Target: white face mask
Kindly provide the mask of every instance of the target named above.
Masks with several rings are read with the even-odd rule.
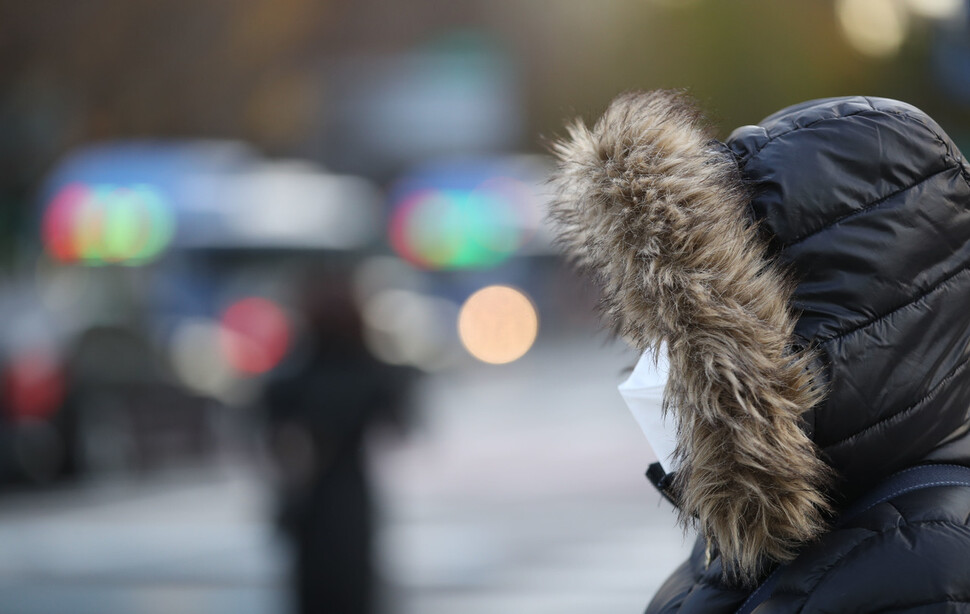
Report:
[[[652,450],[666,473],[672,473],[679,467],[673,458],[676,445],[676,423],[671,415],[665,421],[662,411],[663,394],[669,371],[669,363],[666,346],[661,346],[656,366],[653,359],[653,352],[649,351],[642,355],[628,379],[618,386],[619,391],[644,433]]]

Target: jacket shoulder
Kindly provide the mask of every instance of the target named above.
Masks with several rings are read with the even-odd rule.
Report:
[[[873,507],[843,527],[829,532],[803,550],[797,558],[780,572],[778,583],[771,597],[755,610],[755,614],[783,614],[808,612],[861,613],[970,612],[970,487],[940,486],[908,493]],[[647,614],[734,613],[747,597],[747,592],[721,582],[719,565],[704,566],[704,541],[699,539],[690,558],[668,579],[647,608]]]
[[[909,493],[873,507],[846,526],[828,533],[811,545],[783,571],[772,597],[756,610],[757,614],[788,612],[906,612],[927,611],[935,605],[962,608],[970,609],[970,488],[957,486],[940,486]]]
[[[645,614],[705,614],[722,613],[729,614],[735,612],[747,597],[748,592],[742,588],[725,584],[721,572],[722,568],[718,562],[708,565],[706,543],[703,537],[698,537],[689,558],[676,569],[656,593],[647,608]]]

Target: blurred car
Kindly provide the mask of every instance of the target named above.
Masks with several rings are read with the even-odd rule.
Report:
[[[57,317],[59,309],[50,309],[51,297],[44,297],[35,279],[4,283],[0,301],[0,313],[8,324],[0,335],[0,481],[44,483],[85,473],[152,468],[172,458],[200,458],[212,452],[214,438],[210,422],[212,408],[205,398],[189,393],[173,382],[144,333],[122,322],[99,322],[95,312],[85,313],[86,302],[71,303],[72,318]]]
[[[55,167],[41,189],[35,218],[41,245],[24,259],[29,263],[16,283],[0,284],[0,314],[22,313],[30,325],[8,327],[21,332],[8,342],[0,338],[0,370],[3,374],[0,415],[0,478],[40,482],[91,472],[144,469],[212,456],[226,427],[228,407],[243,406],[256,395],[260,379],[283,359],[300,324],[289,308],[291,279],[305,261],[348,258],[374,238],[381,223],[381,194],[362,178],[332,175],[304,161],[268,162],[244,145],[228,141],[111,142],[82,148]]]

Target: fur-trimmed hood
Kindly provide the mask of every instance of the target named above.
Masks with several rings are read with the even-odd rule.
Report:
[[[692,104],[681,93],[660,91],[619,96],[592,129],[577,121],[553,148],[560,161],[552,213],[567,253],[601,282],[605,315],[616,332],[642,352],[667,344],[671,367],[664,405],[677,419],[680,467],[674,481],[682,520],[695,523],[720,552],[725,571],[743,581],[755,581],[767,560],[785,561],[824,530],[827,511],[896,468],[920,459],[966,421],[970,390],[966,377],[951,383],[970,346],[970,309],[943,319],[959,332],[930,366],[914,366],[920,349],[933,345],[914,341],[927,322],[924,316],[886,323],[898,311],[919,303],[940,279],[961,275],[970,262],[970,201],[966,166],[955,147],[925,115],[903,103],[861,97],[808,102],[736,131],[726,144],[718,143]],[[920,195],[910,193],[933,179],[952,189],[943,198],[959,205],[915,212]],[[918,233],[904,236],[898,248],[911,261],[897,271],[888,255],[901,231],[892,225],[907,215],[927,218]],[[860,390],[876,390],[868,377],[905,377],[888,385],[896,395],[890,406],[877,404],[891,394],[877,394],[858,408]],[[912,368],[906,375],[890,366],[902,360]],[[902,437],[923,422],[928,432]],[[944,241],[948,248],[926,247],[926,240]],[[917,346],[914,357],[902,342]],[[888,344],[895,352],[879,354]]]

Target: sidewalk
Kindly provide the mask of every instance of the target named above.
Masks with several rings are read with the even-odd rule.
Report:
[[[424,380],[420,424],[406,442],[378,444],[374,464],[383,522],[378,542],[388,614],[588,614],[592,612],[640,612],[664,576],[686,555],[687,545],[666,502],[662,504],[642,475],[650,457],[645,442],[614,388],[636,357],[592,338],[578,341],[541,343],[520,362],[505,366],[472,365],[450,375]],[[251,473],[232,467],[163,478],[136,484],[114,483],[0,497],[0,612],[15,614],[122,614],[188,613],[279,614],[286,611],[285,556],[266,521],[269,515],[265,487]]]
[[[598,339],[541,344],[519,362],[504,366],[479,365],[430,384],[425,392],[426,424],[406,446],[381,455],[377,466],[389,520],[385,533],[386,574],[398,588],[399,612],[406,614],[551,613],[640,612],[663,578],[686,556],[690,544],[675,525],[675,515],[642,476],[652,457],[643,437],[615,388],[637,357],[618,345],[606,346]]]

